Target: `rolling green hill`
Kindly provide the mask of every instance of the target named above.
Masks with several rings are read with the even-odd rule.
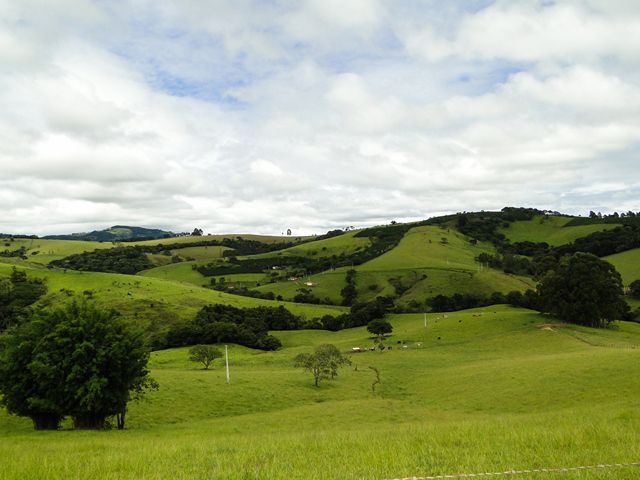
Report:
[[[629,285],[633,281],[640,279],[640,249],[635,249],[604,257],[604,259],[614,265],[621,275],[625,285]]]
[[[392,315],[394,332],[387,342],[394,350],[351,355],[352,366],[341,370],[337,378],[313,387],[311,375],[291,366],[294,355],[329,341],[344,350],[373,344],[363,327],[334,333],[322,331],[276,332],[285,346],[280,352],[264,353],[236,346],[230,347],[231,385],[226,385],[220,359],[212,371],[204,371],[187,361],[186,348],[154,352],[150,367],[161,388],[130,407],[127,430],[102,432],[34,432],[28,421],[0,413],[0,448],[3,453],[2,478],[101,478],[110,479],[193,478],[264,479],[319,478],[325,479],[394,478],[461,473],[502,472],[507,470],[634,462],[638,460],[640,440],[639,379],[635,366],[640,358],[640,325],[622,322],[615,330],[599,330],[554,324],[550,318],[525,310],[496,306],[484,309],[429,316],[425,329],[422,315]],[[637,466],[566,474],[561,478],[600,479],[632,479],[638,474]],[[372,365],[379,369],[381,382],[372,393]],[[526,475],[530,479],[556,478],[553,474]]]
[[[600,224],[573,226],[566,226],[575,217],[563,216],[537,216],[531,220],[525,221],[517,221],[512,223],[506,228],[498,229],[512,242],[520,242],[524,241],[537,242],[545,242],[552,246],[557,246],[567,244],[572,242],[578,238],[583,237],[595,232],[612,229],[621,225],[617,224]]]

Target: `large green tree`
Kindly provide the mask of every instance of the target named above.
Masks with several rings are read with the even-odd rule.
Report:
[[[128,401],[141,395],[145,388],[158,386],[149,378],[146,365],[149,357],[142,331],[134,328],[113,310],[102,310],[91,303],[74,301],[63,307],[35,313],[30,320],[12,328],[3,336],[0,351],[0,389],[2,401],[10,413],[30,417],[36,429],[56,429],[63,416],[72,415],[75,428],[103,428],[107,417],[117,414],[119,428],[124,427],[124,417]]]
[[[568,322],[594,327],[604,327],[613,320],[621,318],[628,308],[622,297],[623,293],[623,286],[621,277],[613,265],[591,254],[585,253],[576,253],[563,259],[555,270],[548,273],[543,279],[538,288],[542,309]]]

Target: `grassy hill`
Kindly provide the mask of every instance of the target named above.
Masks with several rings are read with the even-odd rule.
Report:
[[[45,279],[49,292],[44,302],[49,304],[66,301],[73,295],[89,296],[102,306],[115,308],[126,315],[148,325],[151,331],[163,330],[173,323],[193,318],[198,310],[207,304],[221,303],[239,307],[253,307],[261,305],[275,306],[282,304],[295,313],[311,318],[343,311],[342,307],[328,306],[320,306],[263,300],[239,296],[200,287],[172,279],[106,273],[86,272],[20,266],[31,277]],[[0,276],[8,276],[13,265],[0,262]],[[187,264],[175,264],[182,267]]]
[[[614,265],[621,275],[623,279],[624,284],[627,285],[636,280],[640,279],[640,249],[635,249],[604,257],[604,259]]]
[[[364,327],[334,333],[322,331],[275,332],[285,346],[280,352],[264,353],[234,346],[230,348],[231,384],[226,386],[220,360],[212,371],[203,371],[188,361],[185,348],[153,353],[150,367],[161,388],[131,406],[127,431],[91,432],[33,432],[28,421],[0,414],[0,448],[3,453],[1,478],[185,478],[272,479],[315,478],[330,479],[389,478],[638,461],[640,454],[640,380],[635,369],[640,356],[640,324],[619,323],[616,329],[596,330],[553,323],[553,319],[525,310],[498,306],[442,315],[430,314],[425,329],[422,315],[392,315],[394,332],[388,341],[392,351],[353,354],[351,367],[341,370],[337,378],[313,388],[311,376],[292,366],[293,356],[329,341],[344,350],[373,344]],[[567,473],[562,478],[599,479],[632,479],[638,474],[637,467]],[[380,370],[381,384],[372,392],[372,365]],[[552,473],[526,476],[529,479],[556,478]]]
[[[497,291],[505,293],[514,290],[524,290],[536,286],[531,279],[507,274],[497,270],[482,268],[474,258],[482,252],[494,253],[495,249],[491,244],[479,242],[475,244],[467,237],[452,229],[434,226],[422,226],[410,229],[395,248],[382,255],[354,268],[357,272],[356,281],[359,301],[368,301],[379,295],[399,295],[398,304],[405,305],[414,302],[423,303],[427,298],[440,294],[451,295],[455,293],[473,293],[487,295]],[[334,302],[341,302],[340,292],[346,285],[345,276],[349,266],[295,280],[259,286],[258,291],[269,291],[286,299],[292,299],[300,288],[309,288],[304,284],[308,281],[313,282],[312,293],[322,299],[327,298]],[[324,242],[333,242],[344,250],[359,248],[354,243],[349,246],[351,241],[368,239],[345,235],[331,239],[310,243],[288,249],[282,252],[301,251],[321,253],[322,249],[318,247]]]
[[[600,224],[573,226],[566,226],[572,221],[574,217],[566,216],[536,216],[532,220],[511,222],[508,227],[499,229],[511,242],[520,242],[524,241],[539,242],[545,242],[552,246],[557,246],[566,244],[572,242],[578,238],[583,237],[595,232],[612,229],[621,225],[617,224]]]

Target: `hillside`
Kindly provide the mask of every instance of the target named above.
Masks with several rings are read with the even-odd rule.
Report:
[[[65,240],[71,240],[94,241],[100,242],[107,241],[118,241],[136,238],[155,239],[175,236],[172,232],[157,229],[153,229],[142,227],[117,225],[103,230],[96,230],[84,233],[75,233],[67,235],[51,235],[43,237],[44,239]]]
[[[494,471],[638,461],[640,414],[637,408],[640,380],[634,371],[640,355],[640,325],[620,322],[618,329],[601,331],[564,325],[542,326],[551,320],[529,311],[498,306],[444,315],[429,314],[425,330],[422,315],[392,315],[394,332],[388,343],[394,350],[351,355],[352,366],[341,370],[337,378],[314,388],[310,375],[292,366],[293,356],[328,341],[344,350],[373,344],[363,327],[334,333],[319,331],[276,332],[285,346],[279,352],[265,353],[231,345],[231,385],[225,385],[223,364],[217,360],[213,371],[204,371],[188,361],[185,348],[153,353],[150,368],[162,387],[145,400],[131,405],[127,432],[33,432],[28,421],[0,414],[0,447],[4,454],[2,478],[205,478],[326,478],[330,479],[389,478]],[[622,467],[608,471],[580,471],[579,479],[632,479],[638,467]],[[379,368],[381,381],[374,394],[371,390],[373,374],[369,366]],[[552,478],[533,475],[526,478]]]
[[[552,246],[557,246],[570,243],[581,237],[585,237],[592,233],[612,229],[621,225],[613,223],[605,223],[574,226],[568,226],[576,218],[568,216],[545,216],[539,215],[530,220],[513,222],[507,227],[500,228],[499,232],[503,234],[512,242],[521,242],[525,241],[536,242],[545,242]]]

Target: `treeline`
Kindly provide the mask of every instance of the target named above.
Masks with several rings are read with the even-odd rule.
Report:
[[[513,291],[506,294],[495,292],[490,295],[470,294],[461,294],[457,293],[451,296],[439,295],[427,300],[427,304],[431,309],[432,312],[449,312],[482,307],[499,304],[509,304],[514,306],[536,310],[540,310],[540,301],[538,293],[530,289],[525,292]]]
[[[344,253],[328,257],[318,258],[291,255],[266,258],[257,258],[239,259],[235,257],[236,253],[225,263],[212,263],[201,265],[196,268],[198,272],[207,277],[214,276],[244,273],[260,273],[266,270],[287,269],[292,276],[299,276],[318,273],[340,267],[359,265],[379,256],[395,247],[412,225],[392,225],[371,228],[360,231],[353,237],[368,238],[372,241],[370,245],[349,254]],[[328,232],[324,238],[339,235],[341,231]]]
[[[0,279],[0,332],[13,325],[20,323],[28,311],[28,308],[36,302],[46,293],[47,289],[45,283],[40,279],[28,278],[25,272],[19,271],[14,267],[9,278]]]
[[[200,310],[194,319],[184,324],[172,327],[163,340],[156,340],[153,347],[157,349],[212,343],[235,343],[252,348],[264,350],[275,350],[281,347],[281,343],[276,337],[269,335],[269,331],[305,329],[325,329],[333,331],[367,325],[371,320],[383,318],[385,314],[393,309],[393,300],[387,297],[380,297],[373,301],[352,306],[350,312],[336,316],[327,315],[309,320],[294,314],[283,306],[273,307],[238,308],[232,306],[219,304],[207,305]]]
[[[301,324],[301,318],[295,315],[282,306],[274,307],[238,308],[228,305],[214,304],[203,307],[192,321],[173,328],[167,335],[164,345],[155,346],[167,348],[198,344],[219,343],[229,342],[264,350],[275,350],[282,345],[276,337],[268,334],[268,330],[294,330],[299,328]]]
[[[236,255],[252,255],[271,252],[277,250],[291,247],[296,243],[288,242],[268,244],[254,240],[249,240],[238,237],[234,239],[226,238],[219,240],[203,240],[186,244],[182,243],[149,245],[122,246],[109,249],[98,249],[91,252],[76,254],[51,262],[50,265],[61,268],[65,268],[82,271],[87,271],[132,274],[155,266],[145,254],[163,253],[184,248],[210,246],[216,246],[229,247],[228,251],[223,251],[223,256]]]

